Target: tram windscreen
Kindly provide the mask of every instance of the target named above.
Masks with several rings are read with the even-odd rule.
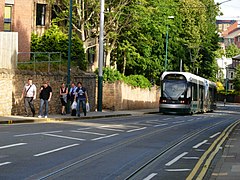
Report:
[[[164,96],[171,99],[176,100],[179,98],[184,98],[184,95],[186,91],[187,87],[187,83],[185,77],[181,75],[176,76],[176,75],[168,75],[164,78],[162,86],[163,90],[163,96]]]

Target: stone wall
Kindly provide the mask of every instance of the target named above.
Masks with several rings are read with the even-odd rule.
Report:
[[[12,98],[12,109],[11,114],[14,115],[23,115],[24,113],[24,107],[23,100],[21,100],[22,89],[27,82],[28,78],[32,77],[33,81],[33,82],[36,86],[38,91],[44,80],[45,81],[49,81],[50,85],[51,86],[53,90],[53,94],[52,99],[49,104],[49,114],[60,114],[61,110],[61,104],[59,96],[59,90],[61,83],[66,83],[66,78],[67,78],[66,74],[57,72],[55,73],[46,73],[26,71],[16,71],[14,77],[13,75]],[[76,74],[72,75],[72,81],[75,82],[81,81],[82,82],[84,87],[86,87],[89,95],[89,101],[91,109],[91,111],[95,110],[95,105],[96,83],[96,78],[95,74],[89,74],[85,73],[85,74],[81,73],[83,74]],[[39,98],[39,92],[37,92],[37,98],[35,102],[36,113],[38,113],[40,101]]]
[[[103,109],[120,110],[142,109],[149,108],[158,108],[159,106],[159,102],[160,92],[158,88],[156,87],[151,88],[150,90],[148,89],[135,88],[127,85],[120,81],[118,81],[114,83],[104,83],[103,86]]]
[[[12,103],[12,96],[13,82],[12,84],[13,76],[13,72],[11,72],[11,70],[0,68],[0,115],[11,115]]]

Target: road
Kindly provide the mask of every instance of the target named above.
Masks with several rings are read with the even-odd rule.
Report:
[[[93,180],[102,179],[108,180],[117,179],[142,179],[146,180],[155,179],[186,179],[194,168],[199,160],[212,144],[230,124],[235,123],[239,118],[239,110],[238,106],[223,107],[212,113],[189,115],[174,115],[152,114],[141,116],[121,117],[89,120],[58,122],[5,125],[0,125],[0,179],[89,179]]]

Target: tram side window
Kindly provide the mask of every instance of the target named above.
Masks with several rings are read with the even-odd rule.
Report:
[[[197,93],[198,95],[197,90],[197,84],[193,84],[193,101],[197,101]]]

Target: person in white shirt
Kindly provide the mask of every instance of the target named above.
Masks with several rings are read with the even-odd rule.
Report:
[[[24,87],[22,93],[22,97],[20,98],[24,98],[24,104],[26,116],[29,116],[29,107],[30,107],[32,114],[33,118],[35,115],[34,101],[32,101],[36,99],[36,86],[32,83],[32,79],[30,78],[29,77],[28,82]]]

